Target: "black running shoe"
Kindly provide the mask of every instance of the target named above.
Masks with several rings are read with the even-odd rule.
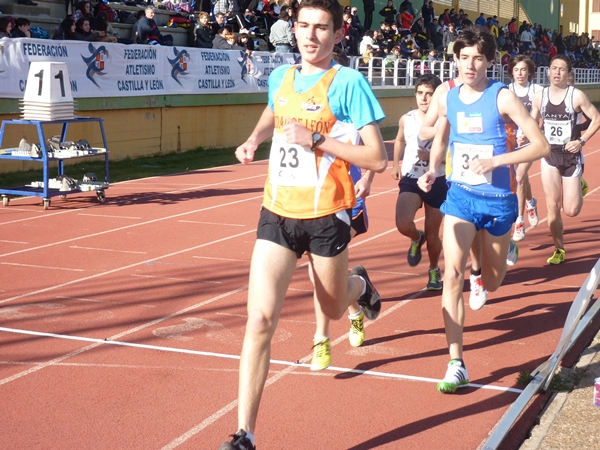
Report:
[[[226,442],[222,444],[219,448],[219,450],[256,450],[256,448],[246,436],[246,432],[241,429],[233,435],[231,442]]]
[[[361,276],[366,282],[366,289],[364,294],[357,299],[358,304],[363,308],[364,313],[369,320],[375,320],[379,315],[381,308],[381,301],[380,296],[368,277],[366,269],[362,266],[358,265],[351,269],[350,275]]]
[[[418,265],[421,261],[422,255],[421,249],[424,244],[426,240],[424,233],[418,229],[419,237],[419,241],[412,241],[408,251],[407,257],[407,261],[409,266],[413,267]]]

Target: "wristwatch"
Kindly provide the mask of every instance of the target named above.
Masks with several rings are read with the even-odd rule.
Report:
[[[313,152],[314,152],[317,147],[321,144],[322,144],[325,139],[326,138],[319,133],[315,131],[312,135],[312,144],[310,148]]]
[[[579,142],[582,148],[586,143],[586,141],[585,140],[580,138],[579,141]]]

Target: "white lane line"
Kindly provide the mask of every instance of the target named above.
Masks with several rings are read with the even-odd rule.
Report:
[[[140,197],[125,200],[111,199],[111,205],[115,205],[123,203],[129,203],[163,195],[171,195],[192,190],[203,189],[209,187],[225,184],[233,184],[242,181],[261,177],[264,178],[267,174],[265,174],[221,182],[203,185],[199,185],[194,188],[170,191],[146,195],[140,195]],[[40,211],[40,215],[36,217],[31,217],[4,222],[0,222],[0,226],[6,225],[43,218],[52,217],[56,215],[77,212],[86,210],[90,208],[96,208],[98,205],[90,205],[82,207],[61,211],[54,212]],[[117,186],[122,183],[127,183],[130,181],[124,181],[111,186]],[[29,197],[22,197],[13,200],[26,199]],[[158,177],[148,177],[146,179],[160,178]],[[211,169],[202,169],[205,170],[213,170],[217,168],[213,168]],[[225,168],[229,166],[221,166]],[[129,180],[133,182],[137,180]]]
[[[37,213],[41,214],[45,212],[44,210],[34,210],[24,209],[20,208],[10,207],[10,209],[5,210],[7,214],[8,213],[13,211],[17,211],[28,212]],[[19,200],[17,199],[11,199],[11,202],[15,200]]]
[[[140,274],[131,274],[131,276],[137,277],[148,278],[157,279],[161,279],[177,281],[191,282],[206,283],[217,284],[221,284],[223,283],[219,281],[201,280],[190,279],[173,277],[168,277],[156,276]]]
[[[21,244],[26,244],[24,245],[28,244],[28,242],[16,241],[4,240],[0,240],[0,242],[8,243]]]
[[[240,227],[244,227],[247,225],[241,224],[236,224],[222,223],[206,222],[198,221],[184,220],[180,220],[177,222],[186,223],[203,224],[212,225],[225,226]]]
[[[56,358],[52,360],[35,366],[27,370],[13,375],[4,379],[0,380],[0,386],[40,370],[46,367],[51,366],[64,360],[95,348],[103,344],[117,342],[116,340],[162,322],[197,309],[201,307],[235,294],[247,289],[247,285],[214,297],[171,314],[159,318],[136,327],[117,334],[100,341],[100,343],[96,342],[86,347],[74,351]]]
[[[46,266],[36,265],[26,264],[16,263],[4,262],[0,262],[0,264],[7,265],[24,267],[35,268],[47,269],[54,270],[60,270],[71,271],[82,272],[85,270],[83,269],[76,269],[72,268],[56,267]]]
[[[146,225],[168,220],[187,215],[211,210],[255,200],[263,197],[262,193],[261,195],[231,202],[212,206],[164,217],[162,217],[139,223],[120,227],[86,235],[76,237],[39,246],[3,254],[0,254],[0,257],[4,257],[50,247],[80,240],[103,235],[132,228],[140,227]]]
[[[141,217],[129,216],[108,215],[100,214],[79,213],[78,215],[81,216],[97,217],[106,218],[128,219],[132,219],[139,220],[143,219]]]
[[[110,338],[105,340],[101,339],[78,336],[50,333],[10,328],[0,327],[0,331],[17,334],[80,341],[93,343],[101,345],[103,344],[144,349],[201,356],[213,357],[226,359],[239,360],[241,356],[229,354],[203,351],[136,343],[132,342],[117,341]],[[432,378],[368,370],[363,370],[331,366],[327,370],[343,373],[352,373],[376,376],[377,377],[408,380],[415,381],[422,381],[432,383],[437,383],[441,380]],[[523,390],[490,385],[483,385],[470,383],[469,386],[484,389],[519,393]],[[299,367],[310,369],[310,364],[306,363],[295,363],[290,361],[270,359],[270,364],[275,365],[282,365],[292,367]]]
[[[250,263],[250,260],[235,259],[229,258],[210,257],[208,256],[194,256],[191,258],[202,259],[215,260],[226,261],[237,262]]]
[[[4,300],[0,300],[0,304],[2,304],[23,298],[38,294],[47,292],[64,287],[108,275],[135,267],[146,265],[152,262],[178,255],[211,245],[216,244],[248,234],[253,233],[257,230],[255,229],[230,236],[189,248],[181,250],[168,254],[142,261],[125,266],[120,267],[107,271],[64,283],[15,296]]]
[[[69,248],[76,249],[90,250],[99,251],[116,252],[132,254],[147,254],[147,252],[133,251],[120,250],[114,249],[100,248],[88,247],[73,245],[74,246],[69,246]]]

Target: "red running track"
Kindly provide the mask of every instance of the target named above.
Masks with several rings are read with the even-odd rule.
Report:
[[[92,192],[53,201],[50,210],[44,211],[38,198],[13,199],[8,207],[0,208],[0,443],[6,449],[215,449],[236,430],[237,370],[245,321],[248,271],[267,167],[264,161],[247,166],[238,165],[114,184],[107,192],[107,202],[100,206]],[[436,382],[444,375],[448,357],[440,306],[440,293],[426,292],[427,262],[411,269],[405,262],[409,241],[396,232],[394,218],[397,184],[387,172],[376,177],[368,203],[371,229],[351,243],[350,260],[365,265],[385,302],[379,319],[366,324],[367,339],[361,348],[352,348],[347,341],[348,322],[345,318],[331,325],[333,366],[316,374],[308,369],[315,323],[310,285],[303,257],[293,279],[272,348],[273,361],[261,406],[256,433],[258,449],[477,449],[521,391],[515,380],[520,371],[533,370],[553,352],[573,298],[598,258],[600,162],[600,137],[586,145],[586,178],[591,186],[580,217],[565,220],[567,262],[556,267],[545,264],[553,249],[547,226],[538,162],[530,172],[541,220],[520,244],[520,262],[508,272],[504,284],[478,313],[466,309],[465,358],[473,384],[454,395],[437,394]]]

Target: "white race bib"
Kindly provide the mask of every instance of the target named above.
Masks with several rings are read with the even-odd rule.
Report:
[[[418,178],[427,172],[429,168],[429,161],[422,160],[417,157],[416,160],[406,175],[411,178]]]
[[[550,120],[544,119],[544,134],[548,141],[552,145],[564,145],[571,141],[571,121],[567,120]]]
[[[285,135],[276,132],[273,137],[269,160],[270,176],[271,183],[275,185],[286,186],[317,186],[317,179],[316,158],[314,152],[310,148],[288,143]]]
[[[452,166],[452,181],[460,182],[471,185],[491,184],[492,180],[492,171],[485,174],[475,174],[469,167],[469,163],[478,158],[485,159],[491,159],[493,156],[493,145],[482,145],[458,143],[454,143],[454,148]]]

